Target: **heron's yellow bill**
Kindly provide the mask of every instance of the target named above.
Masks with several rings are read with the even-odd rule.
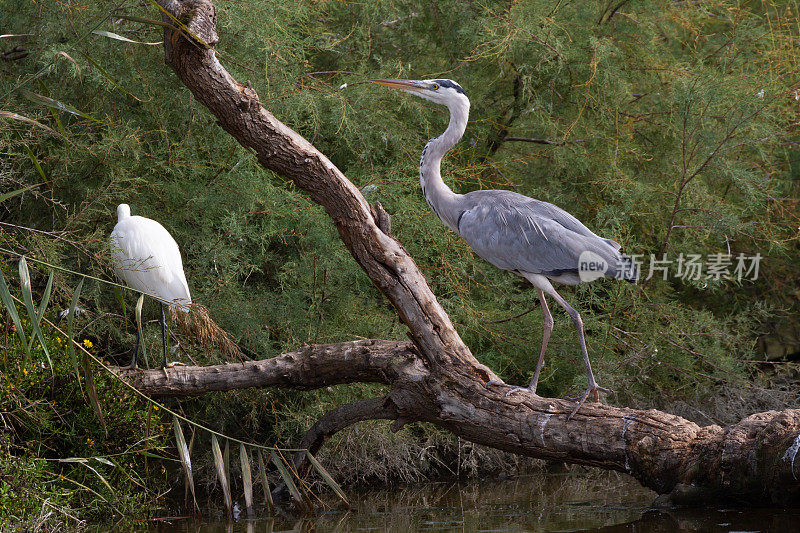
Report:
[[[403,79],[371,79],[370,82],[393,88],[409,91],[414,91],[421,90],[424,88],[419,81]]]

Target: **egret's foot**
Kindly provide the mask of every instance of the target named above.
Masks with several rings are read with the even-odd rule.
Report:
[[[599,392],[610,393],[615,392],[611,389],[605,388],[593,383],[586,390],[579,398],[571,397],[566,398],[572,400],[577,400],[577,404],[568,416],[566,420],[570,420],[575,413],[576,413],[586,400],[590,394],[594,394],[595,402],[599,402]]]
[[[175,362],[170,362],[163,366],[165,367],[162,368],[172,368],[176,366],[186,366],[185,364],[179,361],[173,361]]]

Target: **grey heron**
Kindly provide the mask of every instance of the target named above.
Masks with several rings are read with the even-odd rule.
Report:
[[[110,245],[115,272],[124,282],[138,292],[154,296],[160,300],[163,358],[164,368],[168,367],[165,327],[164,301],[168,302],[172,310],[188,312],[191,297],[183,268],[181,255],[177,243],[167,230],[157,221],[141,216],[131,216],[129,204],[120,204],[117,209],[118,221],[110,236]],[[137,341],[130,367],[135,369],[140,339],[137,328]]]
[[[373,79],[374,83],[400,90],[447,107],[450,113],[449,123],[444,133],[430,140],[423,149],[419,165],[420,184],[427,203],[446,226],[460,235],[479,256],[500,269],[510,271],[525,278],[536,288],[544,317],[542,342],[538,360],[528,389],[535,395],[546,349],[553,327],[553,320],[544,295],[551,296],[567,313],[574,323],[589,385],[569,417],[576,412],[591,393],[598,402],[600,392],[612,392],[596,384],[586,346],[581,316],[554,288],[552,282],[574,285],[600,277],[614,277],[635,283],[639,274],[631,258],[622,254],[618,242],[598,236],[573,216],[555,205],[506,190],[480,190],[462,194],[455,193],[444,183],[440,171],[442,158],[462,138],[467,125],[470,103],[463,88],[451,79],[412,80],[398,79]]]

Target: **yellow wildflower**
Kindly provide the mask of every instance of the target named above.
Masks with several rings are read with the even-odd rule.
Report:
[[[84,339],[82,343],[83,345],[86,349],[90,349],[93,347],[93,343],[88,339]]]
[[[87,438],[86,443],[87,445],[91,447],[94,446],[94,440],[90,438]]]
[[[26,375],[28,374],[28,370],[27,368],[23,368],[23,372],[25,376]]]

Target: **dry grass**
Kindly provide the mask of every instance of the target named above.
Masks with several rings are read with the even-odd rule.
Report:
[[[243,362],[243,357],[239,348],[228,333],[219,326],[211,317],[207,308],[201,304],[194,303],[189,306],[189,313],[170,311],[171,320],[176,323],[181,334],[192,342],[208,349],[217,349],[225,358],[235,358]]]
[[[443,478],[474,478],[492,476],[504,477],[534,471],[541,471],[543,461],[516,455],[472,443],[425,424],[410,426],[395,434],[390,431],[388,423],[378,421],[359,423],[338,433],[322,449],[319,456],[325,467],[336,480],[343,484],[404,483]]]

